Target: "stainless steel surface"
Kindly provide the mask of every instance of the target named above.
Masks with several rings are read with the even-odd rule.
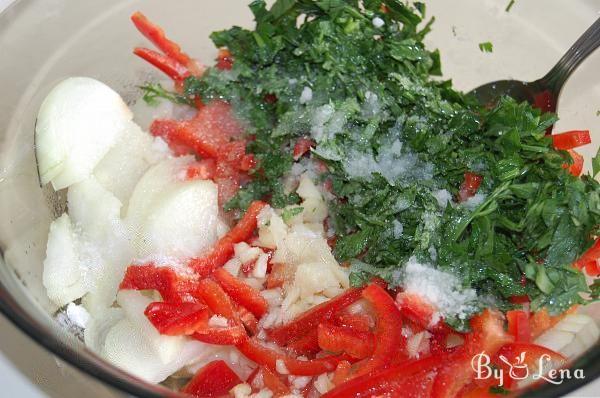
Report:
[[[478,87],[471,91],[481,104],[492,108],[503,95],[508,95],[519,101],[526,101],[539,107],[547,112],[556,112],[559,96],[566,81],[582,62],[595,50],[600,46],[600,18],[593,23],[545,76],[533,82],[527,82],[516,80],[501,80],[488,83]]]

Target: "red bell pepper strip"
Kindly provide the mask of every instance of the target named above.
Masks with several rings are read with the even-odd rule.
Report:
[[[215,279],[234,301],[247,309],[259,319],[268,311],[268,303],[257,290],[230,274],[229,272],[222,268],[219,268],[214,271],[213,276]]]
[[[174,336],[183,335],[190,335],[207,322],[210,317],[210,313],[205,304],[195,303],[180,303],[158,302],[153,302],[146,308],[144,313],[149,320],[153,325],[161,334]]]
[[[284,345],[307,334],[308,332],[317,328],[318,324],[328,319],[335,314],[351,304],[359,300],[361,296],[363,288],[352,288],[328,301],[318,305],[303,313],[288,323],[272,329],[267,333],[273,340],[280,345]]]
[[[302,137],[297,140],[294,146],[293,151],[293,159],[297,161],[298,160],[305,154],[310,151],[310,149],[316,145],[316,143],[311,139],[304,137]]]
[[[171,267],[158,267],[152,264],[147,264],[143,265],[132,265],[128,267],[119,288],[122,290],[156,290],[160,293],[163,300],[171,302],[194,302],[198,300],[190,293],[196,289],[198,282],[196,279],[188,276],[178,275]]]
[[[461,203],[465,201],[476,194],[483,180],[483,177],[472,172],[466,172],[464,175],[464,180],[459,189],[458,198]]]
[[[344,352],[354,358],[361,359],[368,357],[373,353],[375,343],[372,332],[359,332],[348,328],[336,326],[330,323],[323,323],[318,326],[318,343],[321,349],[328,352],[335,353],[340,353]]]
[[[418,360],[410,360],[386,369],[382,368],[378,369],[371,373],[353,379],[339,385],[335,388],[323,395],[322,398],[345,398],[349,397],[358,398],[368,398],[380,396],[391,397],[420,397],[424,398],[429,397],[428,393],[431,388],[432,380],[431,374],[437,367],[441,366],[445,358],[441,356],[432,356]]]
[[[328,356],[310,360],[300,360],[274,349],[267,347],[255,338],[246,338],[241,343],[236,346],[241,353],[249,359],[260,365],[265,366],[273,371],[277,371],[279,362],[279,368],[284,367],[289,374],[297,376],[312,376],[333,371],[339,362],[348,358],[343,355]]]
[[[594,243],[576,262],[576,266],[581,270],[589,262],[598,260],[600,257],[600,239],[597,239]]]
[[[226,263],[234,253],[234,244],[250,239],[257,226],[257,217],[260,212],[267,204],[260,201],[254,201],[248,208],[241,220],[224,236],[219,240],[208,255],[202,258],[192,259],[189,264],[201,277],[206,277]]]
[[[149,129],[152,135],[161,137],[178,153],[187,153],[192,152],[204,158],[232,160],[230,152],[233,152],[233,160],[240,161],[245,153],[245,143],[241,140],[243,132],[242,124],[234,117],[230,104],[222,101],[213,101],[200,108],[193,119],[181,121],[168,119],[164,120],[155,120]],[[182,151],[182,148],[187,148],[187,151]],[[237,141],[242,144],[235,145]]]
[[[318,336],[318,329],[312,329],[305,335],[299,338],[294,340],[287,344],[287,348],[295,352],[296,354],[301,355],[309,356],[317,354],[322,349],[319,345]]]
[[[185,387],[182,390],[183,393],[198,397],[204,398],[221,397],[228,394],[231,389],[242,382],[238,376],[233,372],[225,362],[221,360],[217,360],[212,362],[201,368]]]
[[[343,383],[350,378],[352,364],[348,361],[341,361],[336,368],[333,375],[332,381],[335,386],[337,386]]]
[[[572,175],[577,177],[580,176],[583,170],[584,160],[583,156],[573,150],[568,150],[569,154],[570,154],[572,159],[573,159],[573,163],[571,165],[565,164],[564,163],[563,168],[567,169],[568,168],[569,173]]]
[[[215,65],[216,68],[222,70],[231,70],[233,67],[233,59],[232,55],[228,49],[224,48],[220,49],[219,50],[216,61],[217,61]]]
[[[228,319],[233,321],[238,325],[240,321],[238,314],[234,305],[230,298],[218,283],[211,279],[204,279],[199,282],[194,294],[200,297],[204,301],[211,311]]]
[[[150,49],[138,47],[134,49],[133,53],[154,66],[160,70],[172,79],[176,81],[184,81],[190,74],[189,70],[185,66],[169,57]]]
[[[213,179],[215,175],[216,171],[216,163],[214,159],[203,159],[193,163],[188,166],[186,172],[186,179],[191,180],[197,180],[195,179],[204,180]]]
[[[243,326],[239,324],[225,327],[210,327],[207,321],[202,327],[196,328],[196,332],[191,335],[192,338],[205,343],[216,345],[236,345],[243,341],[247,336],[246,332]]]
[[[544,366],[541,371],[546,371],[559,368],[565,364],[567,360],[564,356],[545,347],[528,343],[517,342],[503,345],[492,359],[493,365],[504,370],[503,375],[510,380],[503,380],[505,388],[514,388],[519,380],[525,379],[528,375],[541,373],[538,367],[541,361]]]
[[[290,388],[284,383],[278,375],[273,372],[267,367],[262,366],[257,368],[257,372],[248,379],[248,382],[254,390],[259,391],[265,388],[271,391],[274,398],[285,396],[291,394]]]
[[[271,289],[283,286],[285,282],[285,264],[278,263],[274,263],[269,274],[267,276],[266,285],[267,289]]]
[[[242,306],[237,305],[238,316],[241,322],[244,326],[249,334],[254,336],[258,331],[258,325],[259,321],[252,313]]]
[[[597,260],[595,260],[587,263],[584,267],[586,274],[592,277],[596,277],[600,276],[600,267]]]
[[[504,330],[504,325],[500,314],[486,309],[480,314],[471,319],[471,323],[472,333],[466,336],[466,341],[464,345],[450,354],[444,365],[440,369],[435,379],[432,392],[432,398],[453,398],[466,386],[474,379],[474,373],[471,363],[473,356],[482,352],[491,357],[497,352],[500,347],[512,341],[512,336],[508,335]]]
[[[402,317],[391,296],[378,284],[372,283],[362,292],[362,296],[370,303],[374,310],[377,320],[374,333],[375,341],[375,348],[372,356],[364,360],[355,373],[355,376],[363,375],[387,366],[392,362],[403,355],[406,342],[404,337],[401,332],[402,328]]]
[[[591,139],[589,130],[575,130],[566,132],[552,135],[553,144],[556,149],[561,150],[568,150],[585,145],[591,143]]]
[[[432,332],[438,332],[447,333],[451,331],[451,330],[445,323],[442,318],[435,315],[438,311],[435,307],[418,294],[409,292],[400,292],[396,297],[396,304],[402,316],[422,328]]]
[[[167,38],[162,28],[153,23],[144,15],[140,12],[136,12],[131,17],[132,21],[140,33],[141,33],[168,57],[183,65],[195,76],[199,76],[203,73],[204,67],[201,66],[188,55],[182,51],[179,45]]]
[[[369,315],[365,314],[351,314],[346,312],[342,312],[336,316],[335,320],[337,325],[345,327],[360,332],[369,332],[374,323]]]
[[[519,310],[511,310],[506,313],[506,317],[508,322],[508,333],[512,335],[517,343],[518,342],[527,343],[531,341],[531,331],[529,321],[529,313],[525,311]]]

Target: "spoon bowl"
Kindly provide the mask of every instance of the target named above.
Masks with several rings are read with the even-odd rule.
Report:
[[[600,17],[584,33],[549,72],[542,78],[532,82],[526,82],[515,80],[499,80],[482,85],[469,92],[482,105],[489,108],[493,108],[502,96],[507,95],[520,102],[525,101],[546,112],[556,112],[559,97],[562,87],[571,75],[584,60],[600,46]]]

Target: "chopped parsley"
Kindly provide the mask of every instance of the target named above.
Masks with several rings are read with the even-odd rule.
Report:
[[[510,1],[505,9],[505,12],[510,12],[510,11],[514,5],[516,1],[517,0],[510,0]]]
[[[199,96],[206,102],[219,98],[230,102],[255,137],[248,147],[260,164],[253,174],[253,178],[226,207],[244,209],[253,199],[266,199],[277,209],[299,203],[299,197],[282,183],[294,164],[291,153],[296,140],[309,134],[316,143],[312,156],[325,164],[327,171],[320,178],[330,180],[335,198],[329,201],[331,221],[338,238],[334,252],[339,261],[350,261],[352,285],[359,285],[378,275],[394,286],[402,284],[402,270],[411,256],[458,277],[464,287],[475,289],[484,302],[504,309],[511,308],[510,297],[529,294],[533,311],[546,306],[554,314],[584,301],[580,293],[590,293],[583,274],[570,264],[592,245],[600,223],[600,186],[591,176],[573,177],[563,165],[573,162],[568,152],[555,150],[545,131],[558,120],[553,116],[506,97],[494,109],[482,109],[474,99],[454,90],[450,82],[430,78],[441,74],[439,52],[427,49],[422,42],[433,20],[426,21],[424,3],[415,8],[395,0],[356,0],[277,0],[269,10],[264,0],[256,0],[249,4],[257,22],[254,31],[236,27],[211,34],[216,47],[227,47],[235,60],[231,71],[210,68],[201,78],[187,78],[184,91],[187,97]],[[466,171],[478,174],[484,179],[476,195],[462,204],[456,201]],[[482,51],[493,51],[491,42],[479,44]],[[286,217],[292,217],[299,207],[286,209]]]
[[[489,53],[493,52],[493,45],[492,43],[488,41],[489,42],[483,42],[478,45],[481,52],[485,52]]]
[[[142,98],[148,105],[152,106],[156,106],[159,102],[159,98],[163,99],[179,104],[193,105],[193,101],[187,97],[174,92],[169,91],[162,87],[162,85],[158,83],[149,83],[139,87],[144,93]]]

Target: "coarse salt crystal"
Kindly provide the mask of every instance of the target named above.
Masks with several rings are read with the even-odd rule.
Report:
[[[379,17],[375,17],[374,19],[373,17],[372,23],[375,28],[381,28],[385,24],[384,20]]]
[[[456,276],[436,269],[428,264],[420,264],[414,256],[408,260],[405,266],[402,285],[407,292],[418,294],[438,309],[439,313],[434,314],[434,318],[432,322],[439,320],[439,316],[449,317],[450,316],[456,316],[460,319],[466,319],[467,316],[476,310],[477,295],[474,289],[464,289]]]
[[[305,104],[311,101],[313,97],[313,92],[311,88],[307,86],[304,87],[299,99],[300,104]]]

